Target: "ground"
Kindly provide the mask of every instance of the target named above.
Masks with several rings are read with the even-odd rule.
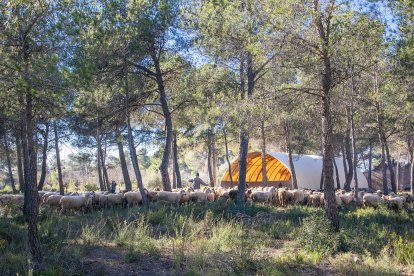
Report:
[[[241,211],[230,201],[176,207],[154,204],[147,210],[141,206],[127,209],[121,207],[104,210],[94,210],[86,214],[76,213],[62,215],[45,207],[41,211],[39,229],[44,257],[43,266],[37,275],[314,275],[414,275],[414,210],[409,208],[397,213],[384,208],[374,209],[363,209],[352,206],[340,210],[341,232],[336,234],[324,217],[322,210],[303,206],[292,206],[285,208],[261,205],[249,205]],[[0,275],[26,274],[30,269],[29,253],[27,247],[26,228],[22,215],[12,206],[0,210]]]

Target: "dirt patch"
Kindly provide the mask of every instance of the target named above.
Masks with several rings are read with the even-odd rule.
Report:
[[[107,245],[103,246],[97,246],[89,247],[85,255],[81,261],[82,265],[82,271],[87,275],[166,275],[170,274],[174,267],[171,258],[163,253],[159,256],[141,255],[133,262],[127,262],[126,253],[127,255],[127,250],[118,247],[114,245]]]

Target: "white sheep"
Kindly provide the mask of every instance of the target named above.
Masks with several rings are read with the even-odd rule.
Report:
[[[122,205],[124,201],[122,193],[118,193],[116,194],[108,194],[107,197],[108,206],[111,207],[115,205]]]
[[[170,203],[174,203],[178,204],[187,202],[189,200],[189,196],[187,192],[183,190],[179,192],[174,192],[162,191],[158,192],[157,197],[158,201],[160,201]]]
[[[395,211],[399,211],[402,210],[404,203],[403,197],[397,197],[390,198],[387,200],[387,204],[389,208],[395,210]]]
[[[296,205],[296,204],[300,204],[304,201],[305,195],[304,197],[304,192],[302,190],[294,189],[295,190],[288,191],[289,196],[288,197],[292,203]]]
[[[60,201],[63,196],[54,194],[55,195],[51,195],[47,198],[45,203],[49,205],[49,207],[53,207],[57,208],[60,207]]]
[[[140,204],[142,202],[143,198],[140,192],[126,192],[123,196],[127,203],[127,207]]]
[[[204,192],[200,191],[196,191],[191,193],[190,192],[189,198],[191,202],[206,202],[207,200],[207,194]]]
[[[339,195],[343,204],[345,205],[349,205],[353,200],[353,196],[352,192],[347,192],[349,193],[342,193]]]
[[[61,213],[66,211],[69,210],[78,210],[82,208],[86,210],[92,206],[92,199],[95,195],[92,193],[88,193],[82,196],[63,196],[60,200],[61,209]]]
[[[261,191],[255,190],[257,191],[253,191],[251,197],[253,201],[253,202],[266,203],[270,202],[272,199],[273,193],[269,191]]]
[[[42,198],[43,199],[43,203],[46,203],[48,198],[49,197],[53,195],[59,195],[59,193],[57,192],[48,192],[44,194]]]
[[[378,206],[381,202],[381,198],[379,195],[370,193],[369,193],[362,195],[362,200],[364,207],[370,207],[377,208]]]

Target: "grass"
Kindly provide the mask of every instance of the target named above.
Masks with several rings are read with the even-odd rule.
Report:
[[[305,275],[310,274],[365,275],[395,275],[414,272],[414,210],[406,210],[396,213],[383,208],[375,209],[358,209],[352,208],[340,210],[341,231],[337,234],[333,232],[320,209],[298,206],[283,208],[259,205],[248,205],[244,211],[248,216],[240,216],[239,211],[233,203],[224,202],[176,207],[153,204],[147,211],[141,207],[126,209],[117,208],[93,211],[85,214],[75,214],[60,216],[57,212],[46,209],[40,211],[39,234],[45,261],[41,271],[34,273],[40,275],[95,274],[119,274],[133,267],[150,270],[145,272],[150,274],[221,275]],[[18,209],[0,213],[0,275],[28,274],[30,267],[30,256],[27,246],[27,235],[25,223]]]

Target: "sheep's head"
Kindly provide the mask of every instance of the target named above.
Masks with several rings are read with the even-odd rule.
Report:
[[[181,190],[180,193],[181,197],[180,198],[180,203],[184,203],[189,201],[189,197],[190,198],[188,193],[184,190]]]

